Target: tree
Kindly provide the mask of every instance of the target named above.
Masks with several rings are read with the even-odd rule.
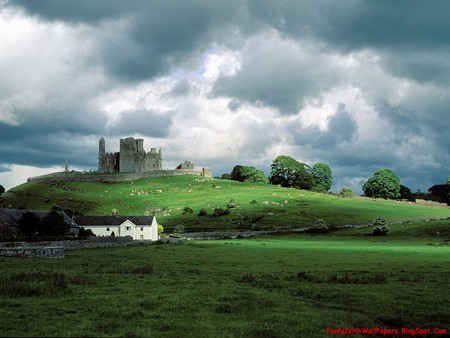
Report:
[[[223,179],[231,180],[232,178],[231,179],[231,174],[227,173],[223,173],[220,178]]]
[[[91,229],[85,229],[84,227],[80,227],[78,235],[79,238],[83,238],[83,239],[96,236]]]
[[[280,155],[274,159],[271,165],[271,173],[269,177],[269,181],[271,184],[278,185],[278,184],[284,187],[293,187],[301,189],[306,189],[308,190],[312,188],[314,184],[314,177],[311,172],[311,168],[307,164],[299,162],[291,157],[290,156]]]
[[[5,192],[5,188],[1,185],[0,186],[0,196]]]
[[[389,169],[384,168],[377,171],[374,176],[370,178],[366,181],[362,187],[365,196],[379,198],[386,198],[395,199],[400,197],[400,180],[394,172]]]
[[[231,179],[237,181],[243,182],[260,183],[267,183],[268,181],[263,171],[252,166],[250,166],[236,165],[233,169],[231,175]]]
[[[327,164],[323,163],[316,163],[312,168],[311,172],[314,178],[314,184],[312,188],[313,190],[326,192],[327,191],[331,188],[332,182],[332,173],[331,169]]]
[[[411,197],[411,189],[403,185],[400,185],[400,198],[405,199],[407,199]]]
[[[438,184],[440,185],[435,185],[429,188],[428,190],[432,195],[434,197],[433,200],[446,203],[450,206],[450,184]]]
[[[450,176],[448,176],[445,181],[445,184],[450,185]]]
[[[22,216],[20,220],[19,219],[18,228],[19,232],[24,236],[30,236],[34,235],[38,232],[40,225],[40,219],[34,213],[30,212],[25,212]]]
[[[63,236],[67,234],[70,230],[70,226],[64,219],[62,213],[55,211],[51,211],[40,221],[39,233],[40,235],[49,236]]]

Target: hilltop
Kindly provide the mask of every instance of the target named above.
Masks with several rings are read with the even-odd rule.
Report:
[[[414,203],[364,198],[345,198],[330,194],[325,194],[291,188],[284,188],[268,184],[256,184],[209,178],[198,176],[180,176],[176,177],[158,177],[142,179],[126,182],[83,182],[71,181],[49,182],[30,182],[14,187],[2,196],[0,206],[27,209],[48,210],[55,204],[71,215],[75,214],[92,215],[110,215],[113,208],[117,209],[120,215],[143,215],[155,212],[159,222],[168,230],[182,223],[187,230],[234,230],[263,229],[291,229],[310,225],[317,219],[323,219],[328,225],[342,225],[369,222],[379,216],[392,220],[399,220],[417,218],[450,217],[450,208],[419,205]],[[230,214],[218,217],[213,216],[214,209],[219,207],[229,210]],[[200,210],[207,215],[199,216]]]

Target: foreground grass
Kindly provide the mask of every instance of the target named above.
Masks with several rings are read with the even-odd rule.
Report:
[[[0,333],[4,336],[108,336],[227,337],[234,336],[257,337],[325,337],[327,327],[418,327],[445,328],[450,322],[450,316],[448,312],[450,279],[449,220],[421,223],[391,225],[389,235],[381,238],[368,236],[370,229],[345,229],[325,235],[300,234],[239,240],[183,242],[176,244],[144,245],[135,247],[69,251],[62,260],[0,258],[2,269],[0,284]]]
[[[450,208],[424,206],[393,201],[352,198],[341,198],[337,196],[281,187],[265,184],[242,183],[228,180],[208,179],[196,176],[180,176],[143,179],[132,182],[112,183],[82,182],[27,183],[10,190],[3,198],[2,205],[22,208],[48,210],[54,203],[65,209],[68,214],[77,213],[88,215],[110,215],[113,208],[118,209],[121,215],[138,215],[151,214],[155,209],[159,221],[169,233],[176,225],[181,224],[188,230],[235,230],[294,228],[311,225],[318,218],[325,220],[327,224],[336,225],[373,221],[378,215],[390,220],[421,217],[450,217]],[[221,217],[211,216],[215,207],[227,207],[229,200],[234,200],[239,207],[231,210],[229,215]],[[183,207],[194,209],[192,214],[183,214]],[[207,216],[198,216],[200,209],[205,209]]]

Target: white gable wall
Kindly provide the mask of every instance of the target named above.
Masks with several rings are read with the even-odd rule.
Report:
[[[115,236],[131,236],[135,240],[150,240],[154,241],[158,240],[158,225],[155,217],[153,217],[152,225],[136,225],[130,221],[127,220],[119,226],[115,225],[84,225],[83,227],[86,229],[90,229],[97,236],[111,236],[111,233],[114,232]]]

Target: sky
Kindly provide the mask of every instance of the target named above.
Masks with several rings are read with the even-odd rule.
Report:
[[[236,164],[254,166],[270,174],[270,164],[279,155],[287,155],[310,165],[320,162],[328,164],[334,173],[332,191],[337,192],[346,185],[359,194],[364,182],[381,168],[390,168],[411,191],[427,191],[432,185],[443,183],[450,174],[449,110],[450,106],[450,1],[392,0],[220,0],[96,0],[0,0],[0,184],[9,189],[26,181],[27,177],[63,170],[66,158],[72,170],[96,170],[98,165],[98,140],[105,137],[107,153],[119,151],[119,139],[127,137],[144,138],[144,149],[162,148],[164,169],[172,169],[186,160],[194,162],[197,168],[212,167],[214,177],[230,172]]]

